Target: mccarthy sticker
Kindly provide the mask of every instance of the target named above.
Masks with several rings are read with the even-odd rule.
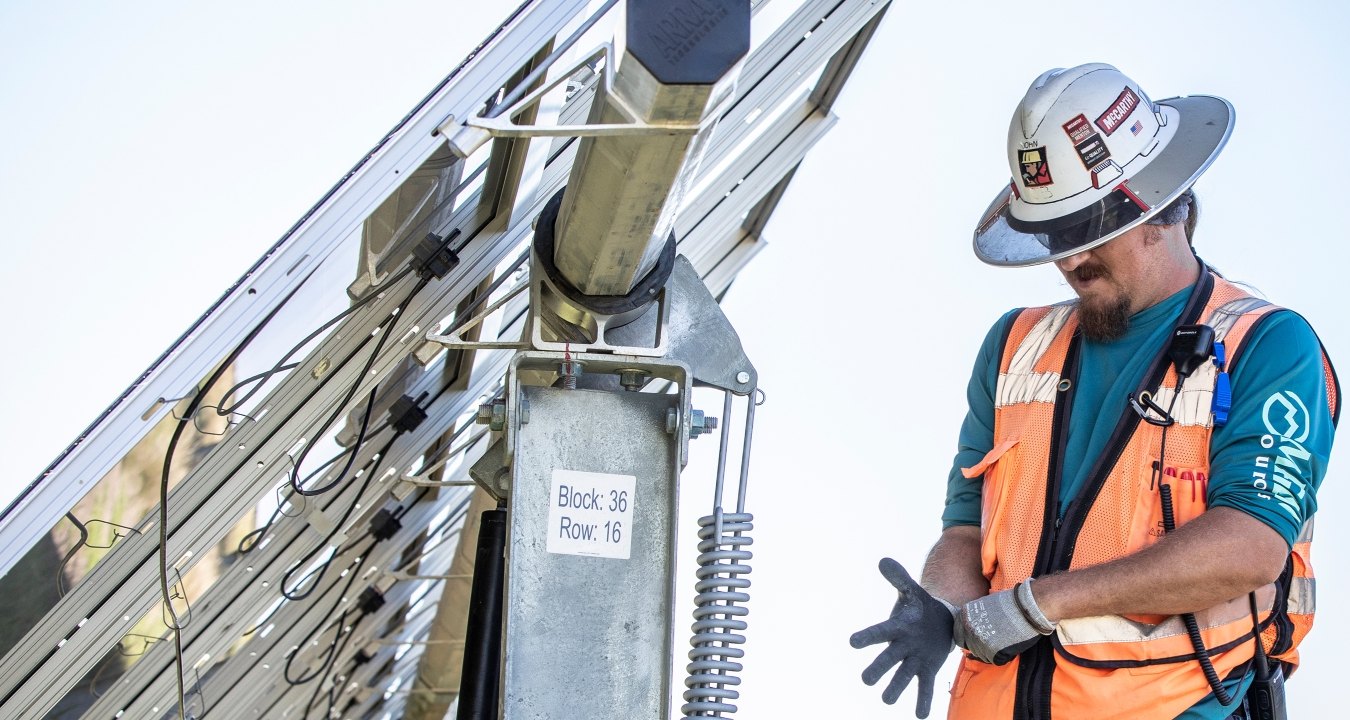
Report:
[[[1108,137],[1126,120],[1140,103],[1140,99],[1131,88],[1126,86],[1111,106],[1096,119],[1096,124]]]
[[[1028,187],[1039,187],[1053,183],[1044,148],[1019,149],[1019,162],[1024,185]]]

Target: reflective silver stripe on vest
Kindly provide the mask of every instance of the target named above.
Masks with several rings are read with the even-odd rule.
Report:
[[[1214,362],[1206,362],[1193,371],[1192,375],[1183,383],[1182,392],[1174,407],[1172,403],[1175,390],[1169,387],[1160,388],[1154,396],[1154,400],[1163,408],[1173,407],[1172,414],[1179,425],[1207,427],[1212,425],[1213,392],[1218,371]]]
[[[1216,308],[1209,318],[1209,325],[1214,329],[1216,342],[1222,342],[1235,323],[1245,314],[1270,304],[1268,301],[1253,297],[1243,297],[1231,301]],[[1227,348],[1231,357],[1232,348]]]
[[[1295,544],[1305,543],[1309,543],[1313,540],[1315,516],[1307,519],[1301,527],[1300,532],[1295,541]]]
[[[1034,369],[1036,364],[1045,353],[1063,328],[1075,306],[1070,304],[1055,305],[1036,323],[1016,350],[1010,363],[1008,373],[1015,375],[1030,374]]]
[[[1287,605],[1288,612],[1295,614],[1301,614],[1310,615],[1316,612],[1316,583],[1315,578],[1301,577],[1293,577],[1291,583]]]
[[[1060,373],[1031,373],[1023,375],[1000,375],[997,388],[997,394],[994,406],[999,407],[1035,402],[1053,403],[1060,380]]]
[[[1196,369],[1183,385],[1181,396],[1177,401],[1172,414],[1180,425],[1207,427],[1212,425],[1213,392],[1218,372],[1217,366],[1212,362],[1206,362]],[[1215,331],[1215,342],[1222,342],[1238,320],[1245,314],[1271,304],[1258,298],[1244,297],[1227,302],[1215,309],[1206,320]],[[1153,398],[1162,408],[1172,407],[1174,388],[1159,388]],[[1230,357],[1233,348],[1228,348]]]
[[[1033,327],[1015,351],[1006,373],[1000,373],[997,384],[995,402],[996,408],[1033,402],[1054,402],[1060,376],[1058,372],[1034,372],[1037,364],[1063,329],[1075,306],[1071,304],[1061,304],[1052,307]]]
[[[1105,643],[1138,643],[1186,635],[1187,631],[1183,622],[1179,616],[1169,616],[1162,622],[1156,625],[1134,621],[1119,615],[1102,616],[1060,620],[1056,631],[1060,642],[1066,646]],[[1201,630],[1222,626],[1234,621],[1247,620],[1247,630],[1251,628],[1249,600],[1246,594],[1194,614]],[[1258,607],[1262,613],[1268,612],[1274,603],[1275,589],[1272,583],[1257,590]]]

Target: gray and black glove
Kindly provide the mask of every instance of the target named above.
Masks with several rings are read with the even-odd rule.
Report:
[[[962,608],[958,621],[962,626],[962,645],[976,657],[985,662],[1000,665],[1006,664],[1019,654],[1034,646],[1041,636],[1053,633],[1056,625],[1046,617],[1034,600],[1030,579],[1012,588],[971,601]]]
[[[899,596],[889,619],[853,634],[849,643],[856,649],[884,642],[888,647],[862,672],[862,680],[872,686],[892,667],[899,663],[899,667],[881,696],[885,703],[894,704],[913,678],[919,678],[919,693],[916,705],[916,717],[925,719],[930,713],[936,675],[953,647],[954,607],[931,595],[916,583],[902,566],[893,559],[883,558],[878,565],[881,573],[897,589]]]

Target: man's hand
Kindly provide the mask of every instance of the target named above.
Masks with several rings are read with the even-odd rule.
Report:
[[[888,647],[862,672],[862,680],[872,686],[893,666],[900,664],[881,697],[885,703],[894,704],[913,678],[919,677],[919,693],[916,705],[916,717],[925,719],[930,712],[936,674],[953,647],[953,608],[930,594],[917,584],[898,562],[884,557],[879,564],[880,573],[897,589],[899,596],[889,619],[853,634],[849,641],[855,649],[886,642]]]
[[[964,647],[982,661],[999,665],[1006,664],[1019,654],[1035,645],[1040,636],[1052,633],[1056,625],[1048,620],[1037,605],[1031,592],[1031,579],[1013,588],[976,599],[966,604],[960,613],[959,620]]]

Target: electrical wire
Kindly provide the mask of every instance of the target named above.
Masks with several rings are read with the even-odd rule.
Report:
[[[186,719],[185,672],[183,662],[182,630],[185,624],[173,606],[174,595],[170,592],[168,580],[168,521],[167,512],[169,479],[174,455],[188,420],[195,417],[204,407],[203,399],[224,374],[310,278],[312,274],[305,278],[244,337],[192,397],[182,416],[174,415],[176,423],[166,448],[159,489],[159,579],[161,599],[168,615],[166,623],[173,633],[178,712],[180,717]],[[286,363],[289,358],[330,327],[378,297],[382,297],[385,289],[370,293],[308,335],[267,371],[250,377],[230,388],[214,408],[219,415],[236,414],[239,407],[248,402],[272,376],[296,368],[298,363]],[[350,401],[363,377],[369,373],[387,338],[413,298],[424,288],[432,277],[422,277],[393,313],[376,327],[381,336],[361,372],[334,414],[324,423],[319,434],[330,426]],[[359,449],[364,443],[370,409],[368,408],[362,430],[348,455],[348,460],[337,482],[350,470]],[[311,448],[310,443],[296,460],[290,478],[292,488],[303,496],[310,494],[298,485],[301,464]],[[393,285],[415,269],[410,265],[394,275],[386,285]],[[235,402],[227,403],[239,389],[251,383],[255,385]],[[472,237],[463,239],[460,248],[466,247]],[[525,260],[523,256],[514,263],[517,268]],[[332,464],[335,459],[324,464],[324,469]],[[500,277],[493,287],[500,285]],[[369,483],[368,477],[362,492]],[[370,477],[378,473],[372,470]]]
[[[339,619],[334,638],[322,655],[324,659],[319,668],[306,675],[296,678],[290,677],[295,657],[299,654],[298,650],[289,657],[283,672],[283,677],[289,685],[296,686],[307,683],[321,676],[326,676],[329,670],[336,670],[336,663],[354,632],[355,626],[371,613],[363,611],[351,624],[351,630],[347,630],[347,618],[353,611],[349,608]],[[358,560],[348,571],[350,576],[339,597],[339,605],[342,597],[348,597],[354,580],[360,574],[358,570],[379,540],[377,539],[365,548]],[[464,498],[437,527],[441,528],[463,521],[470,499]],[[340,695],[340,688],[336,679],[327,691],[327,713],[321,717],[330,717]],[[306,705],[302,717],[307,717],[325,688],[321,678]],[[429,492],[423,489],[412,502],[395,510],[391,514],[397,519],[402,517]],[[305,648],[313,634],[299,643],[299,647]],[[360,539],[349,542],[348,549],[356,544]],[[338,607],[336,603],[329,611],[328,616]],[[364,537],[368,537],[372,534],[369,529]],[[405,567],[418,558],[414,559],[403,565]]]
[[[361,382],[369,373],[375,361],[379,356],[386,340],[392,334],[395,325],[413,299],[429,282],[428,278],[422,278],[401,302],[393,313],[376,327],[379,333],[375,346],[360,373],[356,375],[351,386],[332,414],[328,418],[314,433],[315,437],[321,437],[326,431],[343,413],[358,389]],[[307,443],[295,460],[290,477],[293,490],[302,495],[311,496],[323,493],[341,483],[354,464],[358,450],[363,443],[371,410],[376,396],[373,388],[362,423],[361,430],[351,449],[347,454],[348,459],[337,479],[327,485],[314,489],[303,488],[300,479],[300,469],[315,443]]]
[[[398,429],[376,453],[371,467],[364,473],[365,479],[356,494],[356,498],[347,508],[321,543],[316,545],[283,575],[281,586],[281,594],[289,600],[302,600],[311,594],[331,565],[332,557],[317,570],[317,577],[314,571],[310,571],[288,590],[287,586],[294,574],[314,558],[345,525],[373,480],[379,473],[379,469],[396,440],[404,433]],[[311,577],[315,578],[308,591],[300,592],[294,588],[305,585]],[[369,405],[363,425],[364,432],[365,423],[369,418]],[[371,532],[369,528],[362,538],[370,536]],[[376,390],[372,388],[371,401],[375,396]],[[382,427],[390,427],[393,422],[387,422]],[[333,558],[340,553],[335,549]],[[402,515],[395,515],[396,519]]]
[[[64,580],[67,566],[78,551],[85,548],[100,549],[108,549],[114,546],[117,541],[127,536],[117,531],[122,530],[139,535],[139,531],[134,528],[99,519],[92,519],[85,523],[81,523],[71,512],[67,512],[65,516],[75,526],[79,536],[76,542],[67,552],[61,562],[55,579],[59,598],[65,595],[67,591],[64,585]],[[89,533],[88,526],[96,523],[105,524],[115,528],[112,540],[106,545],[99,545],[89,542]]]
[[[192,397],[182,416],[175,416],[176,424],[167,446],[161,473],[159,499],[159,578],[161,599],[169,617],[166,624],[172,631],[174,641],[178,710],[181,718],[187,718],[181,632],[184,624],[173,606],[173,596],[169,591],[167,550],[168,532],[168,489],[173,457],[189,418],[194,418],[203,405],[204,398],[243,352],[270,323],[287,303],[312,275],[307,277],[257,324],[218,366]],[[384,293],[380,290],[369,294],[310,334],[277,363],[271,371],[262,375],[268,378],[278,372],[290,355],[311,341],[329,327]],[[257,391],[257,387],[234,405],[226,407],[224,399],[237,390],[237,386],[230,389],[217,407],[218,415],[234,414],[237,408]],[[392,317],[396,317],[426,283],[425,279],[417,284]],[[382,336],[371,359],[361,374],[366,374],[383,344]],[[413,270],[410,266],[394,276],[390,283],[400,280]],[[348,395],[347,402],[355,389],[355,385]],[[392,322],[386,319],[379,327]]]
[[[312,273],[303,279],[271,310],[255,326],[217,367],[192,397],[182,416],[174,415],[176,424],[166,447],[159,488],[158,558],[161,601],[168,614],[166,624],[172,631],[174,643],[174,659],[179,717],[187,719],[182,637],[183,622],[174,608],[168,580],[168,492],[173,458],[189,418],[195,418],[197,412],[205,407],[203,400],[225,373],[311,277]],[[220,416],[236,414],[239,407],[249,401],[272,376],[294,368],[299,364],[285,362],[293,355],[326,330],[385,293],[382,288],[368,294],[315,330],[294,346],[270,370],[250,377],[230,388],[214,408]],[[376,327],[381,336],[366,364],[336,411],[323,425],[320,434],[329,427],[350,401],[361,381],[369,372],[397,321],[413,298],[424,288],[432,277],[422,277],[393,313]],[[300,466],[313,444],[306,446],[297,460],[290,476],[291,487],[303,496],[307,494],[299,485]],[[363,421],[362,431],[355,443],[338,481],[350,470],[359,449],[363,444],[367,424]],[[385,286],[393,285],[413,271],[415,266],[410,264],[391,278]],[[255,385],[235,402],[227,403],[240,388],[251,383]],[[466,247],[471,238],[465,238],[460,248]]]
[[[331,662],[332,670],[336,671],[336,658],[340,656],[354,633],[355,628],[369,613],[362,610],[348,631],[344,625],[340,625],[338,629],[338,635],[334,637],[335,643]],[[327,710],[322,717],[329,718],[339,695],[338,676],[335,675],[332,685],[327,692],[328,700]],[[305,707],[303,717],[308,718],[310,710],[313,706],[323,688],[324,680],[320,678],[320,682],[316,683],[313,694]]]
[[[202,412],[209,409],[218,411],[218,415],[225,416],[229,414],[219,412],[219,407],[214,405],[208,405],[204,404],[199,406],[197,411],[191,418],[193,422],[195,430],[200,434],[213,436],[224,436],[239,423],[229,420],[226,423],[226,428],[220,431],[212,431],[202,426]],[[187,416],[179,416],[171,408],[170,415],[176,420],[184,420]],[[231,413],[248,420],[253,420],[253,418],[243,413]]]
[[[286,363],[292,356],[326,331],[372,301],[383,297],[388,287],[392,286],[412,272],[414,268],[410,265],[405,267],[379,287],[374,289],[310,333],[294,345],[269,369],[238,382],[223,394],[216,409],[219,415],[234,414],[256,394],[275,375],[298,367],[300,363]],[[241,388],[250,384],[254,386],[230,405],[230,400]]]
[[[172,463],[177,446],[187,425],[187,418],[193,417],[207,394],[244,351],[308,280],[312,274],[303,280],[255,326],[218,366],[192,397],[182,417],[178,418],[166,447],[159,488],[158,537],[158,567],[161,600],[171,620],[167,624],[172,632],[175,652],[174,657],[177,693],[177,703],[180,718],[186,720],[185,675],[182,650],[182,623],[173,606],[173,599],[169,590],[168,573],[168,495]]]
[[[292,671],[295,660],[301,653],[300,649],[290,654],[283,669],[283,678],[289,685],[296,686],[309,682],[325,672],[330,664],[335,658],[339,640],[343,635],[346,619],[353,610],[347,609],[339,618],[337,625],[337,632],[334,639],[322,656],[323,660],[320,667],[307,675],[302,674],[299,678],[292,677]],[[332,605],[324,616],[331,616],[349,592],[353,583],[362,574],[358,571],[368,558],[371,551],[380,541],[376,539],[366,546],[348,569],[348,580]],[[317,629],[298,644],[299,648],[304,648],[315,634],[322,631]]]
[[[352,446],[327,461],[319,468],[305,476],[304,480],[298,479],[299,466],[306,456],[305,451],[293,463],[290,475],[292,492],[303,497],[317,496],[327,492],[343,482],[354,464],[356,456],[363,445],[368,433],[369,421],[378,395],[378,385],[374,385],[370,393],[362,415],[358,433]],[[342,469],[331,482],[312,489],[304,489],[304,482],[318,474],[322,469],[335,464],[337,460],[346,458],[346,462]],[[358,385],[364,372],[354,380]],[[327,429],[326,425],[321,428],[320,432]],[[339,404],[339,414],[343,406]],[[312,444],[305,446],[307,451]]]
[[[290,500],[281,496],[282,487],[278,487],[276,491],[277,497],[277,504],[266,523],[245,535],[240,541],[237,547],[237,554],[244,555],[251,553],[265,535],[274,525],[280,517],[298,517],[303,511],[308,502],[307,498],[300,496],[301,504],[294,514],[290,514],[284,511]],[[329,466],[339,458],[335,457],[323,466]]]
[[[299,592],[294,585],[288,590],[287,585],[296,573],[316,556],[345,525],[372,481],[377,475],[382,462],[399,434],[395,433],[377,453],[377,459],[368,472],[364,473],[364,478],[361,486],[356,493],[354,501],[348,505],[340,519],[335,523],[322,542],[317,544],[284,574],[281,583],[281,594],[289,600],[295,601],[307,598],[314,590],[330,566],[332,558],[323,564],[316,577],[313,572],[304,575],[299,585],[305,584],[311,577],[315,578],[307,591]],[[335,550],[333,557],[338,556]]]

